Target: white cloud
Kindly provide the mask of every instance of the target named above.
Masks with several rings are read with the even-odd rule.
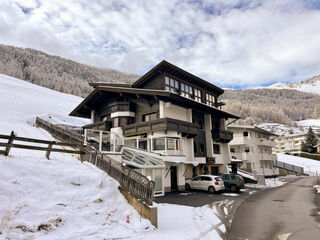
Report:
[[[276,1],[249,0],[183,1],[173,0],[151,1],[143,0],[133,1],[116,0],[112,1],[90,0],[92,1],[78,0],[64,1],[54,0],[20,1],[16,0],[0,1],[0,43],[34,48],[92,65],[114,68],[125,71],[143,73],[163,59],[167,60],[220,86],[257,86],[277,81],[295,81],[319,74],[320,60],[320,37],[318,30],[320,23],[320,10],[313,8],[317,1],[288,0]]]

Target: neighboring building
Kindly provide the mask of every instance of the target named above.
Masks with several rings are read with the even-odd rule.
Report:
[[[92,124],[84,126],[88,142],[96,143],[98,148],[113,157],[152,179],[156,182],[156,194],[161,195],[168,191],[177,190],[183,190],[185,185],[185,179],[203,173],[215,174],[228,172],[227,164],[230,163],[230,156],[228,142],[232,141],[233,133],[226,130],[225,119],[239,119],[239,116],[229,113],[218,108],[224,103],[218,102],[218,97],[223,94],[224,90],[163,60],[156,66],[131,85],[127,84],[97,83],[90,84],[96,89],[80,103],[69,115],[73,116],[91,118]],[[122,149],[121,156],[117,155],[118,149]]]
[[[233,126],[228,126],[228,130],[233,131],[233,140],[229,144],[232,158],[242,160],[242,164],[240,168],[252,173],[255,175],[274,176],[279,174],[279,169],[273,166],[273,161],[277,160],[277,156],[274,154],[272,154],[272,149],[275,145],[273,140],[277,135],[255,126],[243,126],[231,125]]]
[[[275,139],[275,144],[276,142],[275,148],[274,146],[273,151],[277,153],[292,152],[300,152],[300,150],[302,142],[306,140],[307,134],[308,133],[303,133],[305,134],[298,134],[285,136],[281,136]],[[320,135],[316,133],[319,141],[320,139]]]
[[[277,153],[290,152],[299,152],[301,147],[302,142],[305,141],[306,137],[307,134],[305,133],[303,134],[298,134],[285,136],[281,136],[275,139],[275,144],[276,142],[275,148],[274,146],[273,151]]]

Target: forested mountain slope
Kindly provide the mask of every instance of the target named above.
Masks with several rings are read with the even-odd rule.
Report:
[[[139,77],[138,75],[125,73],[111,69],[103,68],[105,69],[90,66],[56,56],[49,55],[37,50],[26,48],[21,48],[10,46],[0,44],[0,73],[31,82],[32,83],[62,92],[84,97],[90,93],[92,89],[88,84],[88,82],[131,82]]]
[[[221,99],[222,101],[226,102],[226,106],[223,107],[223,109],[240,115],[246,124],[268,122],[287,124],[291,124],[295,121],[312,118],[320,118],[320,95],[316,94],[307,93],[289,89],[268,89],[263,88],[259,89],[231,90],[226,90]]]

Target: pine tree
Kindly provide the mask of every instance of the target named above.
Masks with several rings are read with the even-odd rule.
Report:
[[[317,151],[317,145],[318,141],[315,133],[311,127],[310,126],[307,134],[306,139],[306,140],[302,142],[300,150],[303,152],[314,153],[318,152]]]

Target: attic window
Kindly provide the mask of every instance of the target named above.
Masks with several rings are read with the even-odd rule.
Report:
[[[206,104],[210,106],[215,106],[215,99],[213,95],[207,93],[206,96]]]
[[[198,102],[202,102],[201,99],[201,94],[202,96],[201,91],[201,90],[195,88],[194,91],[195,100]]]
[[[191,98],[192,95],[193,97],[193,88],[190,86],[186,84],[182,83],[181,84],[181,96],[189,98]]]
[[[173,79],[168,77],[165,77],[165,87],[166,91],[169,91],[174,93],[178,93],[179,91],[179,81]]]

